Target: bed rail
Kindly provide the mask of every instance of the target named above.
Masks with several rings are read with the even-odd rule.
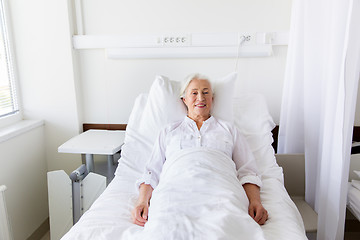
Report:
[[[75,224],[80,218],[84,211],[82,197],[83,199],[82,190],[82,185],[83,187],[82,181],[88,174],[87,168],[86,168],[85,164],[82,164],[82,165],[72,172],[69,176],[72,182],[72,201],[73,209],[72,207],[73,213],[73,223]]]

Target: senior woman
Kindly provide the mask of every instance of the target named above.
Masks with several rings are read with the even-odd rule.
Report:
[[[260,193],[261,181],[257,173],[257,167],[253,156],[244,138],[233,125],[223,121],[215,119],[211,114],[212,105],[214,96],[212,87],[208,78],[199,74],[195,74],[185,79],[182,89],[182,99],[187,108],[187,115],[183,121],[171,124],[161,132],[146,166],[143,176],[137,183],[139,187],[139,196],[132,213],[133,222],[143,227],[148,220],[149,203],[154,189],[161,180],[159,177],[164,163],[168,154],[175,149],[204,147],[213,148],[226,154],[234,161],[236,168],[238,178],[244,189],[249,202],[248,213],[258,224],[263,225],[268,218],[268,214],[260,200]],[[171,138],[180,138],[181,138],[180,146],[171,146],[175,141],[171,141]],[[223,136],[230,141],[225,144],[215,136]]]

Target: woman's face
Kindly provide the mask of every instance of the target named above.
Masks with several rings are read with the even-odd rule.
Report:
[[[188,109],[188,116],[193,119],[200,117],[207,119],[210,115],[210,111],[212,106],[213,96],[211,86],[208,80],[202,79],[193,79],[187,87],[185,96],[183,100]]]

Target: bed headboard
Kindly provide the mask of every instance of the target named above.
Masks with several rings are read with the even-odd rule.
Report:
[[[83,123],[83,132],[84,132],[91,129],[111,130],[126,130],[126,128],[127,124],[101,124],[87,123]]]

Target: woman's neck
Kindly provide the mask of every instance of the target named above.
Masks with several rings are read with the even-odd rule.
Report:
[[[188,117],[194,121],[195,121],[196,124],[198,128],[199,131],[200,129],[203,124],[203,122],[210,118],[211,117],[210,113],[207,117],[199,115],[195,116],[192,116],[188,114]]]

